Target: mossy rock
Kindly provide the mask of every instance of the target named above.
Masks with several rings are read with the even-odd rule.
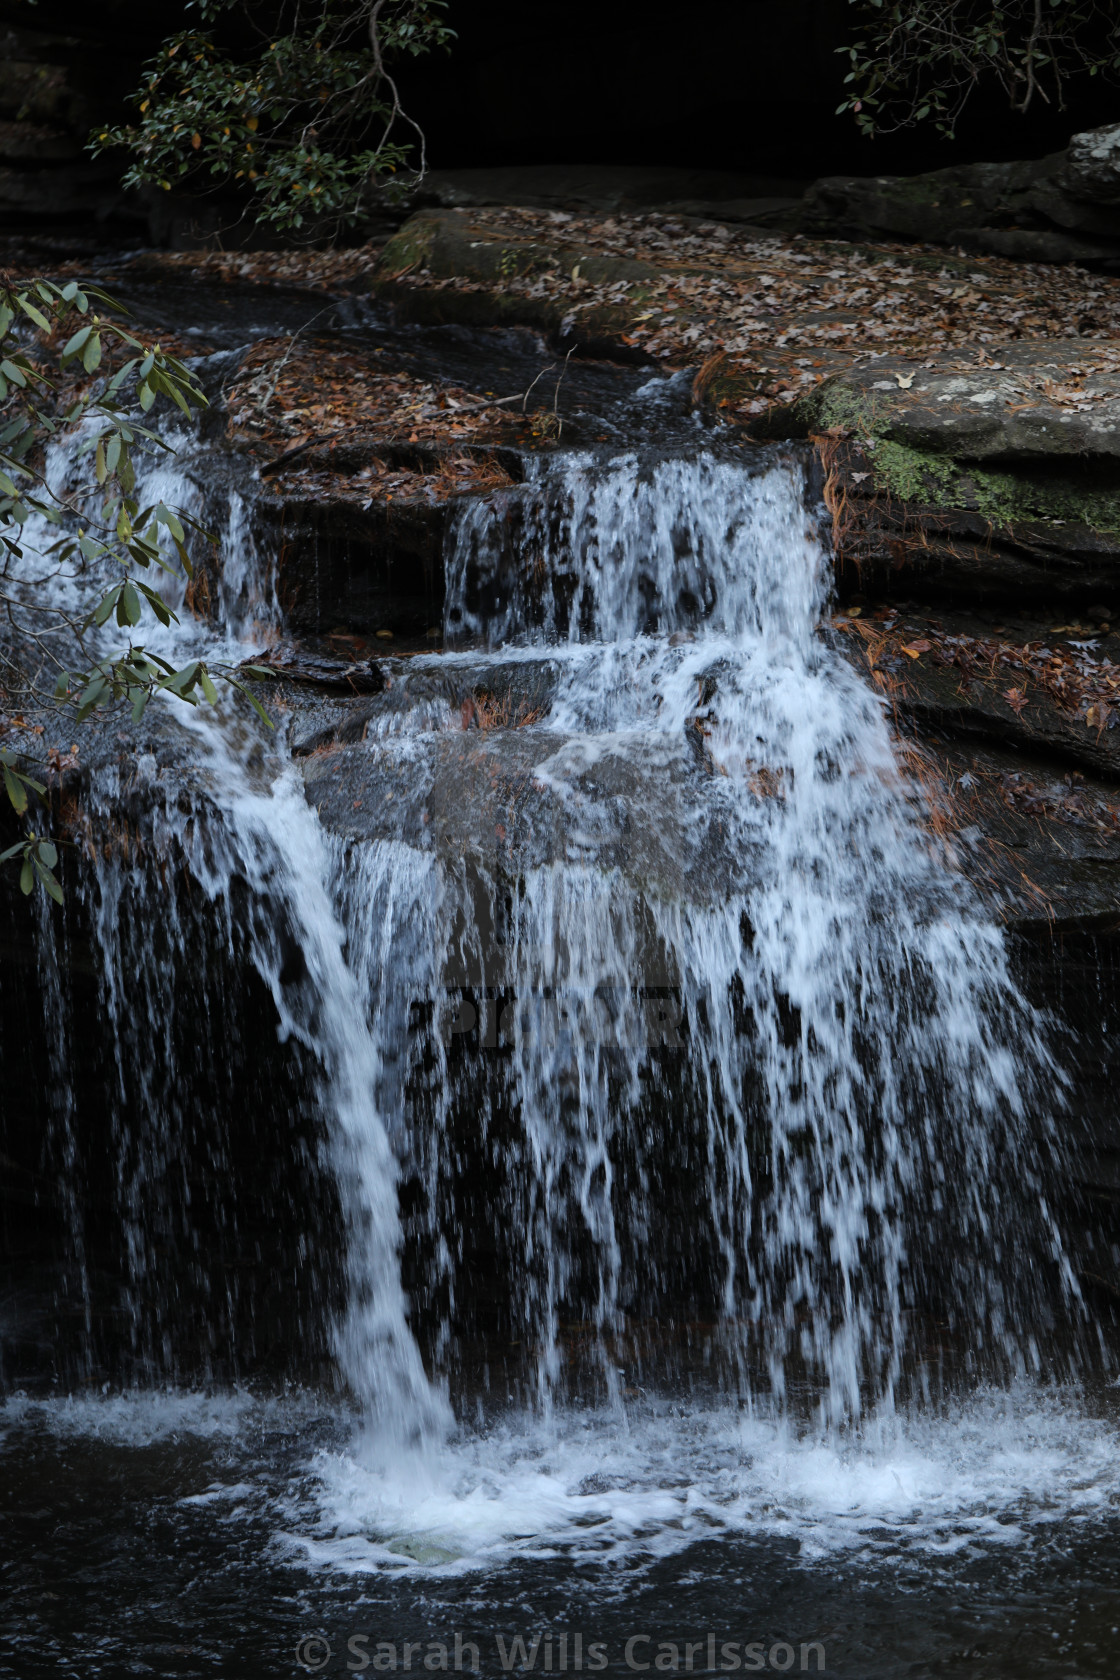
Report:
[[[849,439],[864,453],[875,491],[899,502],[976,513],[994,526],[1012,526],[1024,520],[1066,522],[1111,535],[1120,531],[1120,375],[1100,374],[1089,377],[1074,372],[1087,355],[1085,343],[1051,342],[998,347],[998,365],[984,368],[945,354],[924,364],[888,356],[829,378],[791,405],[770,409],[749,428],[755,438],[826,437]]]
[[[625,344],[624,338],[660,278],[659,269],[630,259],[603,256],[560,241],[503,239],[484,225],[476,228],[468,215],[457,211],[421,212],[408,221],[384,248],[374,276],[374,291],[404,318],[425,324],[453,323],[476,326],[527,326],[569,345],[577,342],[586,353],[606,353],[621,359],[646,361],[645,355]],[[547,274],[583,280],[595,288],[626,282],[625,300],[589,303],[570,290],[534,295],[510,282]],[[471,283],[463,287],[417,284],[413,276],[428,280],[461,280]]]
[[[411,218],[385,246],[377,266],[375,283],[401,278],[421,269],[436,277],[499,283],[549,272],[582,278],[592,285],[614,285],[623,280],[632,287],[651,286],[659,279],[659,269],[633,259],[605,256],[561,240],[500,238],[487,226],[476,227],[466,213],[456,211],[422,212]]]

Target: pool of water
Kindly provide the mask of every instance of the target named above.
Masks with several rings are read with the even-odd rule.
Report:
[[[270,1398],[173,1392],[6,1402],[0,1417],[1,1559],[6,1610],[0,1635],[0,1674],[222,1676],[462,1671],[483,1673],[819,1672],[861,1680],[882,1676],[1104,1676],[1114,1674],[1120,1646],[1120,1461],[1115,1390],[1091,1396],[1028,1390],[981,1394],[936,1416],[886,1421],[828,1438],[722,1406],[644,1405],[615,1413],[568,1412],[552,1420],[515,1415],[477,1434],[466,1430],[439,1452],[379,1458],[338,1405],[309,1392]]]

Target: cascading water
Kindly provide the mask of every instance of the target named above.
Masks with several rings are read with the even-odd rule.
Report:
[[[671,1550],[683,1507],[713,1530],[768,1522],[783,1459],[814,1412],[820,1422],[804,1500],[864,1470],[843,1461],[844,1426],[955,1379],[1016,1378],[1034,1369],[1049,1316],[1077,1303],[1045,1197],[1061,1078],[1009,974],[1001,935],[982,913],[896,760],[881,703],[821,630],[829,579],[796,461],[730,462],[701,452],[689,459],[569,458],[459,512],[447,544],[446,653],[397,661],[346,762],[377,813],[365,834],[333,820],[315,780],[332,761],[295,760],[232,705],[188,715],[164,706],[129,789],[104,772],[87,802],[91,832],[112,835],[127,803],[142,867],[106,841],[91,852],[88,892],[99,993],[116,1064],[117,1167],[134,1350],[159,1379],[189,1377],[174,1348],[175,1293],[158,1296],[167,1206],[196,1196],[189,1043],[221,1032],[201,948],[257,974],[313,1104],[346,1235],[345,1294],[333,1351],[362,1423],[352,1442],[316,1459],[314,1483],[284,1505],[280,1528],[298,1555],[348,1568],[504,1552],[545,1533],[578,1550],[610,1506],[612,1546],[656,1528]],[[253,553],[244,492],[216,521],[190,484],[190,447],[156,493],[223,527],[216,631],[190,621],[162,644],[171,657],[256,652],[261,623],[278,618],[273,587]],[[930,1503],[946,1449],[911,1445],[899,1512]],[[944,1374],[911,1324],[925,1317],[949,1328]],[[458,1431],[440,1386],[446,1378],[461,1403]],[[966,1501],[946,1493],[939,1522]],[[459,672],[471,699],[450,700]]]
[[[181,1304],[157,1274],[170,1204],[188,1208],[192,1198],[192,1098],[182,1057],[193,1033],[209,1034],[225,1003],[202,992],[200,1020],[184,1022],[183,976],[206,972],[196,906],[166,891],[167,868],[183,872],[208,904],[211,953],[247,958],[273,1000],[278,1038],[302,1045],[316,1089],[347,1230],[347,1304],[333,1338],[339,1365],[368,1419],[390,1449],[446,1429],[449,1418],[423,1372],[399,1280],[395,1162],[374,1100],[380,1065],[332,901],[332,858],[287,757],[271,753],[233,700],[200,712],[164,700],[162,724],[172,730],[174,762],[187,752],[193,769],[189,787],[163,778],[169,756],[141,752],[123,808],[136,813],[134,834],[121,821],[123,787],[116,767],[95,773],[87,801],[88,911],[99,977],[99,1000],[114,1061],[115,1187],[126,1249],[126,1296],[133,1352],[155,1377],[181,1375],[170,1326]],[[220,544],[215,632],[195,620],[173,575],[163,594],[181,622],[147,635],[146,646],[173,662],[243,659],[278,617],[273,581],[262,569],[244,496],[236,489],[215,505],[201,487],[205,476],[190,439],[179,436],[175,464],[156,463],[140,480],[137,495],[216,519]],[[61,570],[55,591],[75,617],[96,602],[105,580]],[[28,531],[22,570],[29,584],[38,576],[51,532]],[[77,440],[54,446],[47,473],[58,490],[66,489]],[[68,1201],[74,1196],[68,1113],[61,1120],[62,1174]],[[54,926],[45,927],[47,977],[57,970]],[[220,1175],[229,1164],[221,1153],[209,1166]],[[411,858],[397,872],[407,883]]]
[[[756,473],[703,456],[691,461],[573,461],[530,488],[471,505],[460,519],[448,568],[448,633],[493,645],[546,646],[562,656],[532,775],[555,793],[564,812],[564,834],[548,863],[525,869],[496,855],[487,868],[492,899],[512,896],[501,973],[476,973],[513,991],[509,1100],[525,1129],[539,1201],[525,1225],[525,1270],[540,1270],[537,1333],[554,1370],[557,1308],[582,1243],[594,1253],[593,1315],[600,1332],[620,1328],[627,1308],[657,1314],[658,1241],[655,1127],[695,1128],[696,1247],[715,1250],[715,1305],[744,1390],[760,1361],[779,1398],[798,1369],[835,1420],[892,1395],[903,1345],[905,1298],[920,1299],[928,1277],[987,1369],[1028,1367],[1035,1358],[1027,1325],[1039,1326],[1039,1269],[1051,1264],[1070,1286],[1045,1202],[1046,1112],[1060,1086],[1035,1020],[1009,978],[1003,944],[925,823],[921,801],[899,773],[879,699],[817,631],[828,592],[827,561],[809,526],[798,468],[784,463]],[[685,1068],[672,1106],[652,1120],[650,996],[660,999]],[[617,1225],[625,1202],[638,1203],[624,1255]],[[548,997],[552,1031],[529,1017]]]

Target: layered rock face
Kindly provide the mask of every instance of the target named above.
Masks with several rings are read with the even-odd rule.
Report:
[[[967,164],[909,177],[825,177],[815,182],[806,195],[797,220],[807,233],[876,238],[889,237],[942,242],[980,253],[1036,262],[1087,262],[1120,265],[1120,124],[1075,134],[1066,150],[1032,161]]]

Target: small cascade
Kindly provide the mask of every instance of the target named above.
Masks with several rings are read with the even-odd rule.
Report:
[[[527,484],[464,504],[447,538],[445,655],[419,654],[394,678],[351,751],[372,827],[321,817],[309,767],[237,709],[151,708],[129,777],[106,765],[92,779],[84,908],[111,1060],[114,1172],[133,1354],[149,1372],[182,1377],[166,1243],[190,1243],[214,1346],[242,1320],[189,1209],[235,1172],[238,1126],[280,1153],[279,1116],[264,1109],[202,1127],[199,1106],[220,1116],[227,1045],[286,1060],[309,1188],[304,1209],[289,1175],[283,1214],[300,1239],[274,1275],[302,1301],[289,1335],[313,1341],[330,1319],[336,1363],[380,1453],[446,1434],[453,1414],[424,1361],[468,1408],[525,1397],[546,1413],[574,1395],[620,1413],[636,1391],[691,1389],[840,1423],[947,1382],[1030,1372],[1049,1323],[1076,1296],[1046,1200],[1061,1083],[1040,1023],[1014,987],[1001,935],[981,910],[897,760],[879,698],[834,647],[824,623],[830,575],[796,459],[723,460],[701,450],[688,458],[566,456],[537,465]],[[165,634],[168,656],[244,657],[281,618],[244,485],[214,499],[188,441],[151,493],[199,512],[222,538],[209,613]],[[947,1325],[963,1353],[951,1372],[931,1368],[909,1330],[924,1313]],[[308,1279],[329,1278],[332,1217],[344,1232],[343,1307]],[[237,1208],[218,1193],[212,1239],[236,1249]],[[452,705],[446,684],[469,670],[472,699]],[[253,976],[255,1014],[232,995]]]
[[[187,708],[167,698],[150,708],[127,786],[115,759],[95,766],[81,819],[88,844],[82,896],[108,1054],[113,1153],[111,1187],[123,1241],[123,1292],[135,1368],[157,1380],[191,1378],[183,1347],[184,1280],[168,1274],[167,1255],[192,1247],[215,1368],[239,1373],[237,1350],[224,1345],[243,1315],[222,1294],[221,1269],[209,1276],[193,1200],[218,1193],[217,1227],[237,1223],[237,1204],[221,1206],[221,1181],[231,1173],[236,1138],[199,1122],[198,1105],[210,1105],[227,1128],[248,1123],[221,1090],[221,1060],[253,1026],[238,996],[222,995],[220,974],[242,989],[254,972],[272,1006],[275,1041],[296,1051],[295,1079],[313,1092],[312,1130],[334,1179],[345,1240],[345,1300],[330,1334],[340,1373],[376,1436],[395,1449],[447,1432],[449,1414],[424,1372],[400,1282],[396,1162],[376,1101],[382,1061],[345,948],[334,900],[337,863],[287,754],[268,743],[232,696],[215,708]],[[251,506],[243,491],[206,488],[206,458],[189,436],[178,436],[173,464],[158,459],[137,487],[140,499],[185,509],[216,533],[220,560],[196,618],[180,581],[170,578],[164,595],[181,622],[148,632],[147,645],[179,664],[193,657],[234,662],[247,657],[280,622],[274,579],[255,542]],[[79,1175],[72,1137],[72,1086],[61,1069],[55,1125],[64,1201],[77,1203]],[[427,861],[399,846],[378,857],[382,877],[398,899],[425,890]],[[46,913],[41,933],[48,996],[64,1035],[68,1018],[58,977],[67,932]],[[58,583],[72,607],[87,610],[105,584],[98,576],[61,576]],[[299,1260],[304,1261],[315,1198],[285,1212],[300,1227]],[[57,445],[50,471],[61,488],[72,468],[73,441]],[[81,1273],[81,1221],[75,1204],[70,1245]],[[24,564],[30,577],[45,562],[29,540]],[[320,1328],[297,1323],[312,1342]],[[267,1134],[270,1116],[250,1117]]]
[[[574,460],[463,512],[448,561],[448,636],[563,655],[532,776],[557,792],[566,815],[563,838],[548,865],[521,869],[515,856],[483,863],[494,902],[509,902],[499,974],[477,953],[475,973],[507,995],[506,1099],[526,1137],[521,1163],[533,1186],[508,1213],[524,1223],[523,1272],[537,1279],[526,1331],[542,1345],[541,1373],[556,1376],[558,1309],[579,1266],[594,1274],[582,1293],[599,1334],[674,1312],[672,1210],[692,1223],[683,1244],[705,1268],[735,1386],[784,1398],[793,1380],[818,1396],[825,1418],[841,1419],[892,1396],[901,1370],[907,1307],[937,1299],[981,1368],[1006,1375],[1035,1363],[1043,1270],[1070,1286],[1044,1194],[1053,1142],[1048,1120],[1062,1087],[1036,1019],[1011,982],[1002,937],[981,911],[896,762],[880,701],[819,630],[830,578],[795,463],[753,471],[703,455],[690,461]],[[695,1181],[693,1201],[677,1200],[666,1180],[676,1143]],[[624,796],[627,855],[614,843]]]

